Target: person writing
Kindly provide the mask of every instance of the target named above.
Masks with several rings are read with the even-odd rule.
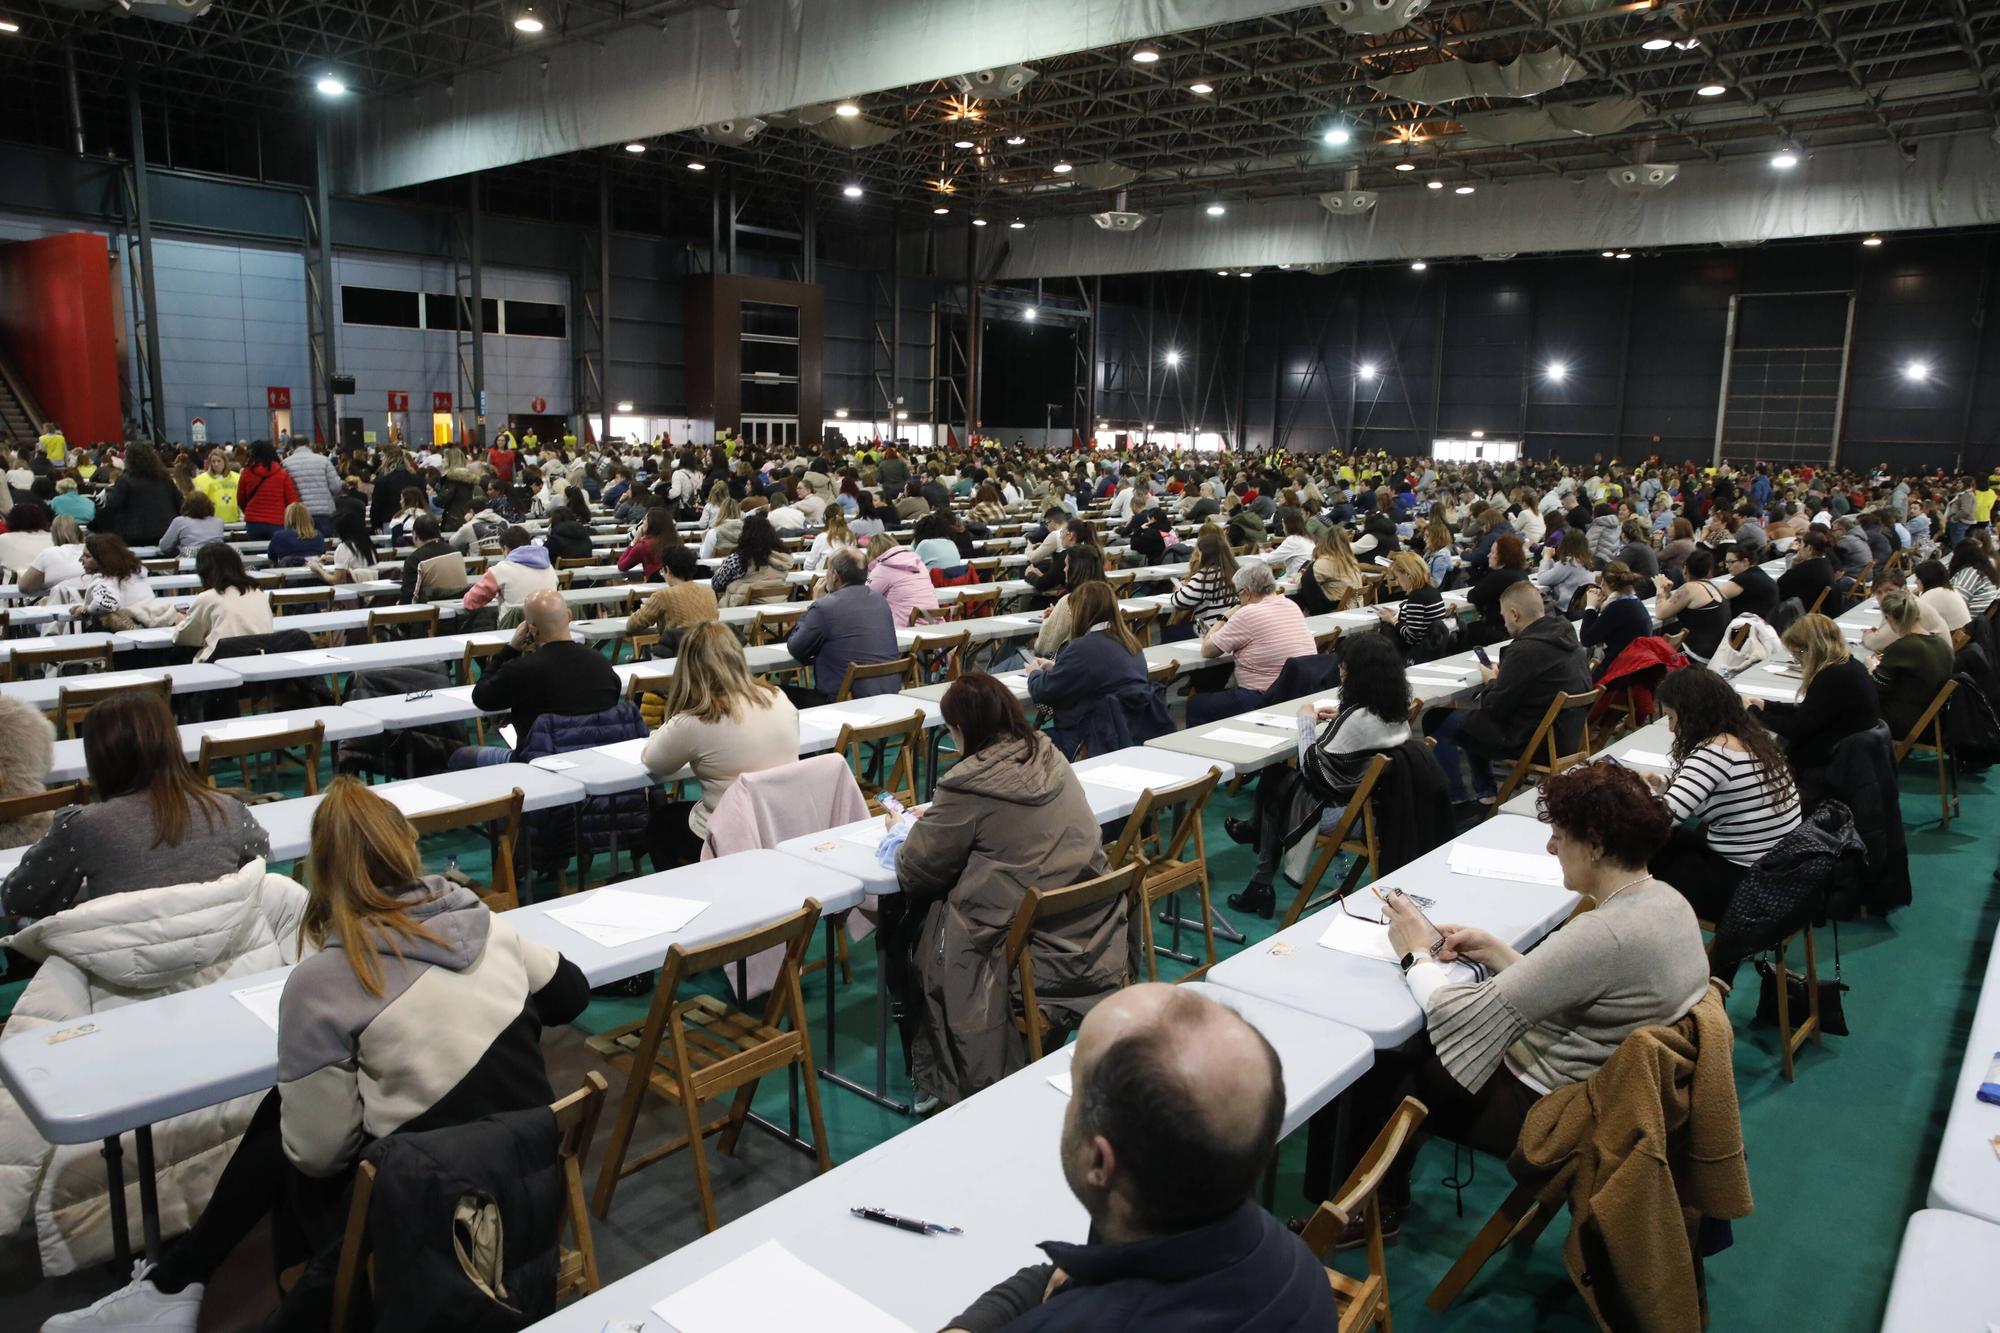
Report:
[[[240,802],[201,783],[188,764],[169,707],[155,695],[134,693],[115,696],[92,708],[83,721],[84,758],[95,801],[58,811],[49,829],[0,884],[0,915],[45,917],[83,901],[127,891],[214,880],[232,874],[254,858],[269,856],[269,835]]]
[[[1070,1068],[1072,1084],[1059,1147],[1065,1180],[1091,1217],[1087,1241],[1043,1243],[1050,1262],[1025,1268],[988,1292],[950,1322],[946,1333],[1053,1333],[1059,1330],[1202,1330],[1206,1333],[1334,1333],[1340,1324],[1319,1261],[1254,1199],[1282,1126],[1286,1095],[1280,1061],[1267,1039],[1234,1011],[1191,991],[1157,983],[1133,986],[1103,1000],[1082,1023]]]
[[[486,713],[510,712],[519,748],[527,746],[540,715],[587,716],[613,708],[622,696],[622,683],[602,653],[571,639],[571,612],[557,591],[545,590],[530,594],[523,606],[523,618],[508,645],[493,657],[471,693],[472,704]],[[452,753],[446,764],[453,770],[512,762],[514,751],[505,746],[466,746]]]
[[[1110,710],[1124,714],[1133,699],[1141,709],[1148,700],[1137,696],[1140,691],[1151,693],[1140,643],[1127,628],[1112,590],[1102,580],[1075,586],[1062,603],[1070,607],[1071,637],[1053,661],[1041,656],[1032,660],[1027,669],[1027,687],[1032,700],[1053,710],[1052,740],[1065,757],[1074,758],[1082,745],[1090,741],[1093,753],[1141,743],[1150,736],[1133,737],[1129,723],[1111,721]]]
[[[1237,602],[1234,580],[1237,564],[1222,530],[1211,525],[1203,527],[1197,537],[1188,575],[1174,586],[1170,602],[1170,613],[1192,620],[1192,636],[1203,634],[1222,621]],[[1178,635],[1164,631],[1162,638],[1190,637],[1189,631],[1183,630]]]
[[[203,588],[176,629],[173,641],[180,645],[198,647],[195,661],[208,661],[221,641],[238,636],[270,634],[274,627],[269,593],[249,577],[235,548],[220,542],[201,548],[194,563]]]
[[[1233,582],[1241,604],[1200,637],[1200,647],[1203,658],[1234,654],[1234,685],[1189,696],[1187,722],[1192,727],[1255,707],[1291,658],[1316,653],[1315,641],[1297,604],[1278,593],[1275,577],[1269,565],[1260,559],[1239,565]]]
[[[645,744],[640,759],[656,780],[667,781],[687,767],[701,786],[698,802],[655,802],[648,828],[648,846],[655,871],[690,864],[700,858],[710,815],[738,775],[793,763],[798,759],[799,721],[796,708],[778,687],[750,675],[741,643],[728,628],[711,619],[686,631],[665,696],[665,721]]]
[[[1952,673],[1954,660],[1949,638],[1933,632],[1923,622],[1919,600],[1904,589],[1894,588],[1881,593],[1882,626],[1892,635],[1876,659],[1871,673],[1876,685],[1881,715],[1898,741],[1909,735]]]
[[[1838,744],[1849,736],[1869,730],[1880,721],[1878,695],[1866,667],[1853,657],[1838,624],[1822,614],[1808,614],[1795,621],[1782,635],[1782,643],[1795,657],[1800,671],[1799,699],[1796,703],[1749,698],[1746,706],[1759,712],[1767,727],[1787,742],[1787,756],[1796,770],[1829,763]]]
[[[1375,609],[1386,631],[1391,628],[1405,656],[1416,661],[1420,652],[1435,656],[1441,645],[1434,642],[1444,637],[1438,627],[1450,627],[1453,617],[1438,588],[1432,582],[1430,568],[1421,557],[1406,551],[1391,555],[1385,581],[1397,595],[1396,600],[1387,600]]]
[[[1592,672],[1592,680],[1600,679],[1605,669],[1635,640],[1653,634],[1651,613],[1637,595],[1642,585],[1642,575],[1619,562],[1614,562],[1602,572],[1597,585],[1583,589],[1585,608],[1578,626],[1579,643],[1587,650],[1602,647],[1602,655]]]
[[[827,563],[826,592],[813,602],[784,642],[792,659],[811,665],[813,688],[787,687],[787,692],[798,706],[813,706],[832,702],[842,687],[849,666],[892,661],[901,656],[890,602],[872,588],[873,579],[852,549],[837,552]],[[855,698],[896,692],[902,683],[898,677],[886,676],[857,681],[853,688]]]
[[[142,1262],[130,1283],[87,1309],[46,1322],[44,1329],[195,1329],[207,1282],[258,1224],[271,1217],[275,1264],[280,1270],[340,1246],[348,1209],[347,1194],[363,1148],[384,1136],[452,1127],[500,1113],[545,1107],[555,1100],[539,1045],[542,1031],[575,1020],[589,999],[588,984],[576,966],[545,945],[523,939],[468,889],[424,872],[414,830],[397,809],[351,777],[337,777],[313,815],[302,937],[311,950],[286,979],[277,1020],[277,1086],[262,1100],[191,1231],[167,1248],[157,1265]],[[275,1326],[324,1325],[325,1292],[308,1281],[291,1292]]]
[[[703,622],[716,620],[718,608],[709,580],[693,549],[675,542],[665,548],[658,574],[666,586],[648,596],[645,602],[628,617],[625,631],[628,636],[655,630],[661,635],[661,649],[674,647],[670,640],[678,641],[678,632]],[[656,652],[655,656],[672,656],[671,652]]]

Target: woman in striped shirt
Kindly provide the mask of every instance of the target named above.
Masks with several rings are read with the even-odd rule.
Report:
[[[1791,771],[1774,736],[1748,710],[1727,679],[1698,665],[1669,673],[1656,691],[1656,700],[1673,734],[1671,779],[1647,775],[1677,823],[1666,845],[1650,862],[1653,875],[1680,890],[1703,920],[1719,922],[1746,870],[1801,825],[1800,801]]]
[[[1985,615],[1996,599],[2000,599],[2000,576],[1996,576],[1993,564],[1976,540],[1968,537],[1954,545],[1950,564],[1951,584],[1964,596],[1973,616]]]
[[[1171,610],[1191,615],[1194,628],[1193,636],[1184,632],[1163,637],[1197,637],[1222,620],[1238,599],[1234,584],[1236,564],[1223,531],[1209,524],[1199,533],[1189,575],[1175,586],[1170,602]]]
[[[1378,606],[1378,612],[1386,628],[1392,626],[1406,657],[1411,661],[1428,660],[1441,654],[1434,650],[1433,637],[1436,626],[1448,625],[1451,613],[1437,588],[1432,585],[1429,570],[1422,557],[1403,550],[1392,557],[1386,579],[1402,595],[1399,602]]]

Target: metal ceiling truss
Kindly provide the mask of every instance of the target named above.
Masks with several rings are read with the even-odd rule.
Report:
[[[886,143],[849,151],[804,128],[767,128],[742,148],[717,147],[689,132],[663,136],[616,162],[617,183],[694,181],[690,160],[728,169],[743,192],[863,187],[859,208],[949,208],[939,222],[957,226],[969,209],[995,225],[1104,210],[1113,191],[1079,186],[1088,166],[1112,162],[1139,174],[1121,187],[1140,213],[1213,200],[1226,205],[1345,188],[1410,188],[1434,176],[1456,184],[1600,171],[1635,161],[1712,162],[1787,146],[1809,149],[1886,142],[1906,147],[1939,135],[2000,130],[2000,0],[1706,0],[1592,5],[1574,0],[1439,0],[1408,26],[1381,37],[1344,33],[1319,6],[1161,37],[1157,62],[1137,64],[1124,44],[1036,61],[1037,76],[1014,98],[978,103],[944,80],[859,98],[867,115],[898,130]],[[539,0],[545,32],[529,41],[511,27],[527,0],[223,0],[191,22],[170,23],[31,0],[16,13],[24,30],[0,44],[0,79],[49,93],[42,106],[63,105],[65,55],[73,56],[86,100],[122,99],[124,62],[133,61],[149,94],[171,95],[177,136],[222,132],[230,112],[312,116],[310,79],[329,71],[369,98],[390,98],[466,78],[512,77],[519,71],[481,72],[552,44],[607,43],[719,0]],[[1447,61],[1507,62],[1554,47],[1578,62],[1577,77],[1535,99],[1468,98],[1435,105],[1396,99],[1370,85]],[[1508,145],[1473,138],[1459,117],[1527,106],[1562,109],[1609,98],[1632,98],[1640,118],[1617,132]],[[508,170],[556,177],[586,201],[597,191],[594,151]],[[1692,45],[1647,51],[1641,41],[1664,36]],[[1321,142],[1329,128],[1353,135],[1345,146]],[[1727,88],[1719,97],[1696,94],[1707,83]]]

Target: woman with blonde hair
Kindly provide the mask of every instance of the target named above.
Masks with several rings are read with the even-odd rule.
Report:
[[[1455,535],[1441,505],[1432,510],[1422,533],[1425,560],[1432,583],[1441,589],[1455,567],[1457,560]]]
[[[283,524],[269,534],[266,557],[274,567],[300,565],[325,553],[325,540],[316,527],[312,514],[302,502],[292,502],[283,512]]]
[[[1364,577],[1359,563],[1353,555],[1351,541],[1345,528],[1339,525],[1328,525],[1319,535],[1310,569],[1311,574],[1325,600],[1339,610],[1350,596],[1358,595],[1364,586]]]
[[[539,1045],[542,1030],[577,1018],[589,996],[580,970],[550,947],[523,939],[467,888],[423,872],[415,832],[397,808],[349,776],[336,779],[313,815],[306,902],[297,932],[304,957],[287,977],[277,1021],[277,1086],[259,1105],[194,1227],[154,1264],[139,1264],[132,1282],[88,1309],[48,1321],[45,1329],[195,1328],[205,1285],[243,1238],[268,1216],[279,1271],[339,1247],[350,1180],[365,1146],[390,1134],[454,1127],[490,1116],[547,1106],[554,1098]],[[328,1298],[315,1263],[274,1318],[277,1326],[301,1326]]]
[[[804,569],[816,571],[822,568],[833,553],[842,549],[853,549],[857,544],[857,539],[850,527],[844,510],[836,504],[825,511],[825,527],[815,537],[804,558]]]
[[[1801,679],[1796,703],[1747,699],[1748,707],[1760,709],[1768,728],[1787,742],[1787,754],[1796,769],[1829,763],[1836,745],[1851,735],[1868,730],[1881,720],[1879,700],[1866,666],[1854,658],[1837,622],[1816,612],[1800,617],[1782,634],[1782,642],[1799,664]]]
[[[799,725],[797,709],[777,687],[750,674],[741,643],[729,628],[713,621],[690,627],[682,638],[676,666],[665,694],[666,720],[645,745],[641,758],[650,773],[663,780],[690,769],[702,788],[699,802],[656,803],[648,832],[648,846],[656,871],[699,860],[710,816],[737,775],[792,764],[798,759]]]
[[[1416,661],[1415,654],[1425,650],[1436,626],[1449,624],[1451,613],[1437,588],[1431,583],[1428,566],[1422,558],[1409,551],[1398,551],[1390,559],[1383,604],[1376,608],[1384,626],[1395,634],[1406,658]],[[1393,588],[1395,595],[1392,599],[1388,590]]]
[[[1169,605],[1171,612],[1186,614],[1191,620],[1192,632],[1170,625],[1162,634],[1163,639],[1196,637],[1223,619],[1238,601],[1234,582],[1237,564],[1224,531],[1210,523],[1198,532],[1188,576],[1175,585]]]
[[[717,483],[718,487],[724,488],[718,502],[712,492],[710,500],[716,516],[708,525],[698,552],[699,557],[705,560],[734,553],[741,535],[744,512],[738,502],[728,495],[724,483]]]
[[[1954,660],[1949,638],[1934,633],[1923,624],[1919,600],[1905,589],[1894,587],[1879,596],[1883,624],[1896,636],[1881,650],[1872,670],[1882,717],[1898,741],[1908,735],[1952,673]]]

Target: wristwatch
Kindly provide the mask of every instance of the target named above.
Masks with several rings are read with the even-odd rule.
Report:
[[[1430,956],[1427,952],[1423,953],[1412,951],[1404,953],[1400,960],[1401,971],[1405,974],[1419,961],[1427,960]]]

